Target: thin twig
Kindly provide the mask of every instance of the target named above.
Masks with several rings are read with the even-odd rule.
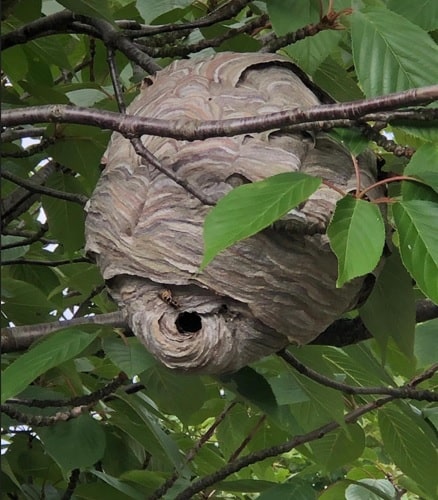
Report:
[[[68,411],[58,412],[54,416],[32,415],[26,414],[20,411],[16,410],[12,405],[2,404],[0,407],[0,411],[23,424],[33,427],[44,427],[53,425],[59,422],[64,422],[78,417],[89,410],[88,406],[77,406]]]
[[[207,48],[219,47],[224,42],[240,34],[253,32],[256,29],[266,25],[269,19],[267,15],[263,15],[253,20],[248,22],[237,28],[231,28],[222,34],[210,39],[203,39],[195,43],[182,45],[179,46],[174,44],[158,47],[145,46],[144,51],[152,57],[184,57],[192,53],[199,52]]]
[[[260,52],[275,52],[281,48],[295,43],[305,38],[317,35],[319,32],[327,30],[336,30],[344,28],[339,24],[339,17],[342,15],[349,14],[353,11],[350,9],[345,9],[339,12],[329,11],[327,15],[323,16],[318,23],[309,24],[293,32],[285,34],[284,36],[278,37],[274,34],[269,36]]]
[[[76,488],[78,484],[79,480],[80,473],[80,469],[73,469],[70,475],[67,487],[62,497],[61,496],[61,500],[70,500],[73,495]]]
[[[155,26],[151,25],[144,25],[131,21],[116,21],[119,27],[125,29],[124,36],[131,38],[137,38],[159,34],[191,30],[198,28],[211,26],[212,25],[232,18],[242,10],[246,6],[253,0],[233,0],[218,8],[204,17],[185,23],[179,23]]]
[[[48,400],[38,400],[34,399],[30,400],[15,398],[7,400],[5,404],[12,405],[20,405],[39,408],[60,407],[66,407],[70,406],[74,407],[83,406],[90,406],[105,398],[114,392],[128,380],[127,376],[124,372],[120,372],[118,376],[101,388],[89,394],[68,399]]]
[[[184,466],[194,459],[196,455],[201,448],[212,436],[216,429],[225,418],[226,416],[237,403],[236,400],[225,407],[223,411],[217,416],[212,424],[190,450],[185,454]],[[180,476],[180,470],[175,470],[169,478],[156,490],[152,494],[148,496],[148,500],[157,500],[163,497],[167,491],[171,488]]]
[[[10,142],[21,139],[25,138],[36,137],[43,137],[47,129],[43,127],[25,127],[27,128],[7,129],[1,133],[0,137],[2,142]]]
[[[31,245],[33,243],[37,241],[42,241],[42,237],[48,230],[47,224],[43,224],[38,231],[30,233],[32,234],[28,236],[19,241],[14,242],[1,245],[1,250],[3,250],[25,246]],[[46,244],[49,240],[46,240]]]
[[[82,206],[84,206],[88,200],[88,197],[79,193],[69,193],[61,191],[41,185],[35,183],[30,180],[24,179],[6,170],[1,170],[0,176],[20,186],[25,188],[31,192],[43,194],[49,196],[67,201],[69,201],[80,204]]]
[[[169,168],[164,167],[161,163],[143,144],[139,138],[132,138],[131,143],[136,153],[140,156],[156,169],[179,185],[205,205],[211,206],[215,204],[213,200],[199,191],[185,179],[179,177]]]
[[[394,388],[388,387],[358,387],[335,381],[319,373],[301,362],[287,350],[283,350],[276,354],[287,362],[291,366],[303,375],[322,385],[341,391],[347,394],[357,395],[355,394],[371,395],[375,394],[380,395],[389,395],[395,398],[420,400],[429,401],[438,401],[438,393],[427,390],[418,390],[414,389],[409,385],[405,385],[401,387]],[[430,368],[438,372],[438,363]]]
[[[251,453],[232,462],[211,474],[192,482],[190,486],[175,497],[175,500],[188,500],[194,497],[195,494],[224,479],[234,473],[250,465],[261,461],[267,458],[276,456],[289,451],[305,443],[320,439],[330,432],[341,427],[339,422],[332,421],[308,433],[296,436],[292,439],[281,444],[277,445]],[[385,405],[395,399],[393,396],[386,396],[361,406],[353,410],[345,415],[344,420],[346,424],[354,423],[362,416]],[[414,386],[433,376],[437,369],[432,367],[422,373],[410,381],[407,385]]]
[[[77,257],[77,258],[58,260],[44,260],[24,259],[3,260],[1,263],[2,266],[17,265],[35,265],[53,267],[75,263],[93,263],[90,259],[86,257]]]
[[[36,154],[41,153],[49,147],[56,142],[56,138],[52,137],[44,138],[37,144],[34,144],[26,148],[22,148],[18,151],[8,152],[2,152],[0,157],[7,158],[28,158]]]

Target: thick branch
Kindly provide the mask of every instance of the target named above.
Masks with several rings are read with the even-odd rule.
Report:
[[[70,24],[74,21],[74,14],[70,11],[64,10],[54,14],[37,19],[15,30],[5,34],[0,38],[2,50],[4,50],[15,45],[27,43],[35,38],[54,32],[58,32],[62,31]]]
[[[70,320],[52,322],[32,325],[28,325],[6,328],[2,329],[1,346],[2,352],[11,352],[28,348],[34,341],[45,336],[54,331],[74,325],[97,324],[102,324],[125,329],[129,327],[121,310],[116,312],[94,316],[86,317],[81,317]],[[312,344],[323,345],[331,345],[339,347],[352,344],[370,338],[371,335],[359,317],[353,320],[341,319],[335,322],[324,332],[312,342]],[[422,322],[438,317],[438,306],[427,300],[417,301],[417,322]]]
[[[209,137],[232,136],[245,133],[258,132],[304,123],[326,120],[343,119],[365,119],[368,113],[391,110],[396,108],[430,103],[438,98],[438,84],[379,97],[338,104],[328,104],[302,109],[290,110],[272,113],[261,116],[234,119],[203,121],[182,119],[177,121],[141,117],[130,115],[121,116],[114,112],[63,105],[38,106],[4,111],[2,117],[4,126],[14,126],[47,122],[54,123],[72,123],[96,126],[117,131],[127,137],[139,136],[145,134],[184,140],[201,140]]]
[[[336,321],[331,325],[315,339],[310,343],[316,345],[329,345],[338,347],[342,347],[360,342],[367,339],[372,338],[372,334],[367,329],[360,317],[352,319],[340,319]],[[427,299],[417,301],[416,306],[416,322],[418,323],[430,320],[438,317],[438,305]]]
[[[100,34],[103,41],[107,47],[116,48],[126,55],[127,58],[137,64],[150,74],[153,74],[162,69],[160,65],[155,62],[151,57],[136,47],[136,45],[129,39],[123,36],[123,33],[117,29],[110,23],[102,19],[95,18],[84,16],[78,16],[78,19],[96,29]]]
[[[92,324],[101,325],[109,325],[114,327],[124,328],[128,328],[124,313],[120,311],[88,317],[75,318],[71,320],[57,321],[48,323],[44,323],[36,325],[29,325],[14,327],[8,327],[1,330],[1,350],[4,352],[10,352],[27,349],[33,342],[55,331],[78,325]]]

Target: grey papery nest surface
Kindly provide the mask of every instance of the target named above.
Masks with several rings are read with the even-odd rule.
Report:
[[[219,254],[202,273],[198,273],[203,251],[202,228],[206,214],[211,209],[137,155],[127,139],[115,132],[105,154],[106,166],[89,204],[86,226],[87,251],[94,256],[113,297],[126,312],[130,326],[149,351],[168,367],[192,373],[216,374],[230,372],[293,343],[304,344],[311,341],[344,312],[354,307],[362,284],[360,278],[336,289],[337,263],[324,232],[340,194],[323,185],[296,213]],[[190,119],[205,120],[245,117],[318,105],[320,101],[295,73],[290,61],[277,55],[254,53],[221,53],[209,58],[176,61],[147,81],[127,112],[135,115],[172,120]],[[354,168],[350,153],[324,133],[311,134],[287,131],[272,130],[267,132],[215,138],[192,142],[149,136],[142,136],[142,142],[164,165],[204,194],[217,201],[237,185],[262,179],[282,172],[299,171],[323,177],[346,191],[355,188]],[[375,181],[375,161],[369,152],[359,158],[363,188]],[[171,290],[173,298],[160,296],[163,289]]]

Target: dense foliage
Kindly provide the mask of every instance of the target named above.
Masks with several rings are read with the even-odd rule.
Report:
[[[438,85],[438,5],[437,1],[385,0],[271,0],[251,2],[247,0],[10,0],[2,2],[2,310],[2,498],[99,499],[176,498],[351,499],[438,498],[436,378],[438,351],[438,197]],[[337,102],[355,102],[345,107],[334,104],[323,114],[308,115],[306,128],[329,130],[356,155],[369,146],[379,155],[386,196],[372,204],[360,187],[340,200],[327,233],[339,263],[338,286],[381,267],[373,290],[364,306],[341,319],[326,342],[322,336],[314,345],[289,349],[221,379],[179,375],[162,368],[125,327],[96,267],[84,253],[84,206],[100,176],[100,161],[110,135],[120,120],[104,120],[102,112],[121,112],[134,97],[142,78],[180,57],[225,50],[248,52],[262,50],[286,54]],[[263,180],[255,196],[252,184],[238,188],[214,207],[206,221],[204,266],[229,244],[263,229],[311,194],[321,181],[301,175]],[[58,321],[72,320],[64,330]]]

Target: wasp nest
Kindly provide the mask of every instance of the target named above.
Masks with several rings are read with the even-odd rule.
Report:
[[[149,351],[168,367],[191,373],[216,374],[230,372],[284,347],[291,342],[302,344],[310,342],[340,315],[355,305],[363,280],[355,280],[340,289],[336,289],[337,263],[324,232],[340,194],[323,186],[292,216],[219,254],[202,273],[198,273],[203,251],[202,228],[205,216],[211,209],[137,155],[128,140],[115,132],[105,155],[106,167],[89,204],[86,231],[88,252],[95,257],[112,295],[126,312],[130,326]],[[146,82],[140,94],[127,110],[129,114],[178,121],[187,119],[206,120],[245,117],[321,104],[315,94],[299,77],[289,61],[277,55],[221,53],[209,58],[177,61]],[[324,133],[309,134],[284,130],[271,130],[267,132],[215,138],[190,142],[151,136],[142,136],[142,143],[167,168],[215,202],[240,183],[257,181],[282,172],[299,171],[323,177],[344,190],[355,188],[354,169],[350,153]],[[359,158],[363,187],[372,184],[375,175],[373,156],[367,153]]]

